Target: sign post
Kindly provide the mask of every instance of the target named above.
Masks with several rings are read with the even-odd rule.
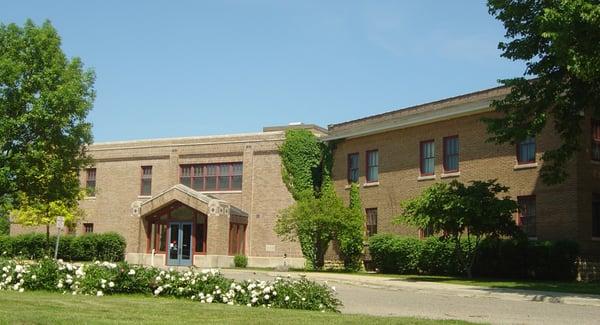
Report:
[[[58,216],[56,221],[57,231],[57,237],[54,255],[54,259],[56,260],[58,255],[58,252],[60,237],[62,230],[64,227],[64,217],[62,216]]]

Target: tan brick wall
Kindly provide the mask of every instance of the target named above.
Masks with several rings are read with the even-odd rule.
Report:
[[[517,196],[536,195],[538,238],[542,240],[549,239],[570,238],[579,240],[583,244],[588,241],[579,229],[591,228],[591,203],[581,202],[582,193],[580,189],[592,183],[589,176],[578,177],[578,166],[575,160],[570,163],[569,170],[571,177],[563,184],[556,186],[545,186],[539,176],[539,171],[543,163],[540,159],[543,152],[557,145],[558,139],[549,126],[537,139],[536,144],[538,167],[526,169],[516,169],[516,147],[511,145],[498,145],[484,142],[488,137],[485,126],[481,121],[482,116],[492,116],[493,112],[474,115],[340,141],[335,148],[333,174],[337,192],[348,201],[347,176],[347,154],[359,152],[361,195],[364,208],[378,208],[378,233],[389,232],[412,236],[418,236],[418,230],[408,226],[392,224],[393,219],[400,214],[400,202],[417,196],[426,188],[437,182],[456,179],[462,182],[477,180],[497,179],[500,183],[510,187],[509,195],[515,199]],[[442,178],[442,149],[443,137],[458,135],[460,144],[460,176],[451,178]],[[435,139],[435,178],[431,180],[419,180],[419,151],[420,141]],[[379,149],[379,186],[365,186],[366,150]],[[590,211],[582,210],[582,205],[589,206]],[[590,220],[588,225],[581,220]],[[597,181],[593,185],[598,190]]]

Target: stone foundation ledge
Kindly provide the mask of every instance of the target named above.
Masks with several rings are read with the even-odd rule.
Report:
[[[305,264],[305,258],[299,258],[265,257],[248,256],[248,267],[267,268],[304,268]],[[234,257],[226,255],[195,255],[193,259],[193,266],[201,268],[221,268],[234,267]],[[154,254],[154,258],[152,254],[144,253],[127,253],[125,259],[128,263],[142,265],[161,267],[169,267],[166,264],[166,254]]]

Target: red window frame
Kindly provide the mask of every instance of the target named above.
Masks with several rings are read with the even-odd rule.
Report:
[[[365,160],[366,168],[366,181],[369,182],[378,182],[379,180],[379,160],[378,149],[372,149],[374,150],[370,150],[366,151],[366,162]],[[370,176],[370,168],[372,167],[376,167],[377,169],[377,178],[373,180]],[[371,155],[373,154],[376,153],[377,155],[377,165],[370,165],[369,162]]]
[[[150,196],[152,192],[152,166],[142,166],[141,169],[141,176],[140,195],[143,196]],[[149,191],[147,192],[144,191],[144,185],[145,183],[149,183]]]
[[[537,145],[536,138],[534,137],[530,137],[533,141],[534,152],[533,157],[532,159],[528,160],[523,160],[523,158],[520,153],[521,152],[521,148],[524,144],[531,145],[531,143],[530,142],[526,143],[529,139],[529,138],[519,142],[516,146],[517,164],[521,165],[522,164],[526,164],[535,163],[536,161]]]
[[[591,160],[596,161],[600,161],[600,120],[592,120],[591,125]]]
[[[83,223],[84,233],[93,233],[94,224],[92,223]]]
[[[347,177],[348,183],[358,182],[359,180],[359,152],[356,152],[348,154],[347,159]],[[355,161],[356,163],[356,167],[352,166],[352,158],[356,157]],[[356,180],[352,179],[353,170],[354,171],[356,171]]]
[[[420,172],[421,176],[428,176],[435,175],[435,142],[434,138],[429,140],[425,140],[420,142],[420,155],[419,153],[420,161]],[[430,157],[425,157],[424,154],[424,146],[431,143],[433,146],[433,155]],[[427,159],[433,159],[433,167],[432,172],[428,173],[424,171],[425,163],[426,158]]]
[[[230,222],[229,233],[229,245],[228,254],[232,256],[235,255],[245,255],[245,245],[246,229],[247,225],[240,223]]]
[[[242,162],[225,162],[221,163],[197,164],[184,164],[180,165],[179,174],[179,179],[181,184],[184,184],[183,179],[185,178],[189,178],[189,187],[198,191],[235,191],[242,190],[242,184],[240,181],[240,188],[233,187],[233,181],[234,177],[243,177],[243,166]],[[198,189],[194,188],[194,179],[198,178],[202,178],[202,188]],[[207,188],[207,179],[214,178],[216,188],[212,189]],[[220,179],[223,177],[227,177],[228,186],[225,188],[220,186]],[[212,167],[216,168],[216,173],[213,175],[208,175],[208,167]],[[190,168],[190,172],[189,176],[183,176],[183,168]],[[227,175],[222,174],[222,166],[227,166]],[[237,175],[234,167],[240,165],[240,173]],[[201,175],[196,175],[196,170],[201,170]]]
[[[378,214],[377,208],[367,208],[365,209],[366,219],[366,228],[365,226],[367,238],[374,235],[377,234]]]
[[[458,135],[454,135],[452,136],[448,136],[443,138],[443,164],[444,172],[458,172],[460,168],[460,161],[459,157],[460,147],[459,139]],[[457,142],[457,152],[455,153],[449,154],[448,151],[448,143],[452,140],[456,140]],[[453,156],[457,157],[457,165],[455,169],[449,169],[448,166],[448,159],[451,157],[455,157]]]
[[[89,196],[94,197],[96,193],[96,168],[87,168],[86,171],[86,191],[88,195]]]

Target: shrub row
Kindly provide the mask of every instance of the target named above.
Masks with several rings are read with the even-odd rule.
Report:
[[[0,258],[0,290],[23,291],[43,290],[75,295],[89,295],[100,296],[114,294],[141,294],[189,299],[203,303],[223,303],[231,305],[241,305],[251,307],[267,307],[337,312],[341,303],[335,296],[334,288],[305,279],[284,279],[278,278],[272,282],[254,280],[236,281],[224,277],[216,270],[191,270],[185,271],[163,270],[152,267],[133,266],[126,263],[97,262],[80,265],[76,265],[46,258],[32,263],[24,263]]]
[[[576,260],[579,251],[577,243],[569,240],[553,241],[534,241],[507,239],[486,239],[481,242],[473,267],[473,275],[482,277],[523,278],[546,280],[573,280],[576,275]],[[430,237],[424,240],[388,234],[378,234],[369,239],[369,250],[375,267],[383,273],[444,275],[458,275],[465,274],[466,270],[460,268],[456,255],[455,243],[450,241],[435,237]],[[463,251],[473,254],[472,242],[465,240],[461,242]]]
[[[122,261],[124,258],[126,243],[124,238],[118,233],[110,233],[92,234],[87,234],[80,236],[61,236],[58,255],[61,259],[72,261],[92,261],[96,260],[111,261]],[[52,256],[54,253],[56,237],[51,235],[49,244],[47,241],[46,234],[26,234],[14,236],[0,236],[0,255],[8,257],[15,257],[29,259],[37,259],[47,256]]]

